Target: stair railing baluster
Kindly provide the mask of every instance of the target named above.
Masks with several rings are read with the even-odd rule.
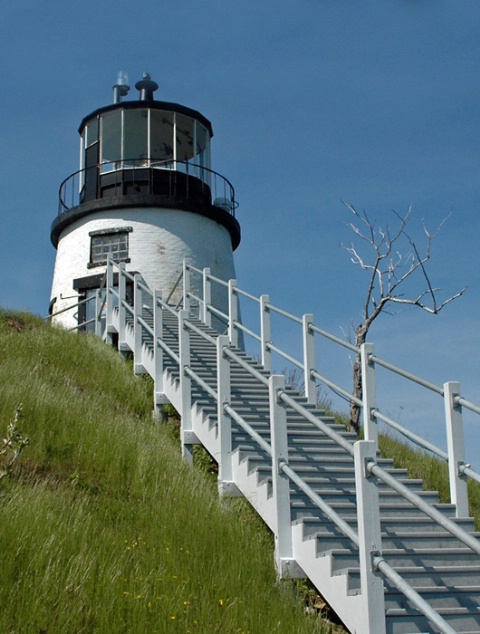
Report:
[[[261,360],[264,370],[271,372],[271,351],[267,345],[267,344],[271,342],[271,316],[268,306],[270,299],[269,295],[265,294],[260,296],[260,327],[261,349]]]
[[[190,306],[191,302],[190,299],[189,294],[191,290],[191,273],[189,268],[185,260],[183,262],[183,309],[190,312]]]
[[[100,312],[102,307],[101,290],[96,288],[95,295],[95,319],[94,323],[95,335],[100,338],[102,337],[102,328]]]
[[[185,323],[189,316],[188,310],[182,310],[178,312],[179,324],[179,355],[180,365],[179,369],[180,377],[181,401],[181,435],[182,455],[187,462],[191,464],[193,462],[192,445],[189,441],[191,437],[192,427],[192,419],[191,414],[192,400],[191,379],[185,369],[190,367],[190,332]]]
[[[111,346],[113,342],[112,334],[116,331],[113,325],[114,294],[114,284],[113,261],[109,257],[107,261],[106,278],[106,328],[105,332],[106,342]]]
[[[231,395],[231,382],[230,361],[229,357],[224,354],[224,349],[228,348],[229,340],[227,335],[219,335],[216,341],[217,349],[217,420],[220,452],[218,484],[218,490],[220,495],[232,495],[238,490],[233,481],[232,460],[232,439],[231,418],[225,411],[225,405],[230,405]]]
[[[133,326],[134,330],[134,374],[137,375],[144,374],[145,371],[142,356],[142,326],[138,319],[142,316],[143,293],[139,284],[142,279],[140,274],[136,273],[134,276],[134,285],[133,294],[134,310],[133,314],[134,322]]]
[[[374,352],[374,345],[371,343],[364,343],[361,347],[361,365],[362,387],[364,439],[370,441],[374,441],[378,451],[378,425],[377,420],[374,414],[376,410],[376,382],[375,365],[372,359]]]
[[[444,398],[448,455],[448,465],[451,503],[456,506],[456,517],[469,517],[469,511],[467,481],[461,470],[465,465],[465,452],[462,407],[456,400],[461,393],[459,382],[448,382],[444,384]]]
[[[124,304],[126,300],[126,288],[125,263],[123,262],[118,263],[118,305],[119,321],[118,334],[119,332],[118,341],[118,348],[121,353],[123,350],[125,339],[126,315],[126,310]]]
[[[356,441],[354,445],[355,475],[360,568],[361,592],[364,603],[363,614],[364,622],[362,631],[366,633],[385,634],[385,612],[384,589],[382,577],[374,572],[374,558],[381,555],[381,535],[379,501],[379,494],[375,480],[367,470],[366,465],[368,460],[376,460],[377,447],[375,441],[365,441]]]
[[[154,340],[153,344],[154,362],[154,404],[155,412],[159,410],[162,405],[168,402],[164,394],[163,375],[163,359],[164,353],[163,348],[158,344],[158,340],[163,340],[163,310],[160,302],[162,293],[158,290],[154,290],[153,295],[153,320]]]
[[[229,313],[228,334],[231,347],[238,347],[239,333],[234,322],[238,321],[238,297],[234,290],[237,285],[237,281],[233,279],[228,281],[228,299]]]
[[[293,546],[291,520],[290,493],[290,479],[284,472],[282,467],[288,464],[288,443],[286,407],[279,397],[279,392],[285,391],[285,377],[281,375],[271,375],[268,382],[269,388],[270,432],[271,437],[273,498],[275,502],[276,525],[275,538],[275,561],[278,578],[292,578],[298,576],[298,568],[293,556]]]
[[[315,369],[315,337],[314,332],[310,327],[313,322],[313,314],[304,314],[302,320],[303,342],[304,379],[305,395],[309,404],[316,404],[316,383],[315,378],[311,376],[311,371]]]
[[[211,304],[211,283],[210,276],[211,272],[210,268],[203,268],[203,300],[201,318],[204,324],[209,327],[211,326],[211,312],[207,309]]]

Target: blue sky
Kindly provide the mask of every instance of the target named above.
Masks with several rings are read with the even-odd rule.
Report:
[[[2,112],[0,189],[2,206],[0,305],[46,314],[55,254],[49,238],[50,225],[56,214],[59,182],[78,168],[78,124],[87,113],[111,102],[117,70],[126,70],[132,86],[146,69],[160,85],[157,98],[184,104],[200,111],[213,123],[212,167],[232,181],[236,189],[243,240],[236,254],[238,284],[253,293],[270,293],[272,302],[293,313],[314,312],[316,323],[339,335],[359,318],[367,281],[339,245],[352,239],[344,223],[350,219],[342,201],[348,201],[384,223],[391,220],[391,209],[402,213],[413,203],[412,234],[419,235],[422,218],[432,228],[451,213],[434,246],[430,278],[449,295],[468,284],[468,293],[434,318],[415,310],[381,318],[370,333],[378,355],[436,382],[460,380],[466,397],[477,401],[480,373],[478,323],[480,280],[478,263],[480,7],[478,0],[395,0],[363,0],[231,1],[84,0],[80,3],[30,0],[0,1]],[[389,412],[407,423],[409,418],[436,439],[438,422],[419,400],[407,405],[403,388],[390,388]],[[334,369],[340,363],[335,354],[327,363]],[[279,327],[278,336],[288,338],[287,331]]]

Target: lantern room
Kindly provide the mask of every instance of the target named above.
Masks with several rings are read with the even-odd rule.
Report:
[[[115,194],[141,191],[141,173],[133,174],[132,170],[150,169],[175,171],[197,178],[208,187],[211,187],[210,146],[212,131],[210,122],[197,112],[179,105],[156,101],[136,101],[117,104],[96,111],[84,119],[79,130],[81,141],[80,155],[81,159],[80,169],[83,176],[80,186],[83,190],[82,202]],[[128,171],[124,174],[114,174],[110,177],[105,175],[121,171]]]

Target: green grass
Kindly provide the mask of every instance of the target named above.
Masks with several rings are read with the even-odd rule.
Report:
[[[23,404],[18,429],[31,440],[13,467],[11,477],[0,480],[0,633],[45,634],[190,632],[231,634],[327,632],[332,628],[321,619],[304,615],[304,606],[292,597],[291,583],[276,583],[271,537],[241,502],[219,501],[212,477],[183,463],[169,426],[154,423],[151,415],[152,399],[151,382],[131,376],[131,366],[95,337],[74,335],[50,328],[29,315],[0,312],[0,438],[3,438],[17,406]]]

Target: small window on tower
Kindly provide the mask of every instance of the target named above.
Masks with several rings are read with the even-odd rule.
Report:
[[[90,232],[91,239],[89,268],[101,265],[106,263],[108,257],[112,257],[115,262],[129,262],[129,247],[128,234],[132,229],[129,227],[116,230],[105,230]]]

